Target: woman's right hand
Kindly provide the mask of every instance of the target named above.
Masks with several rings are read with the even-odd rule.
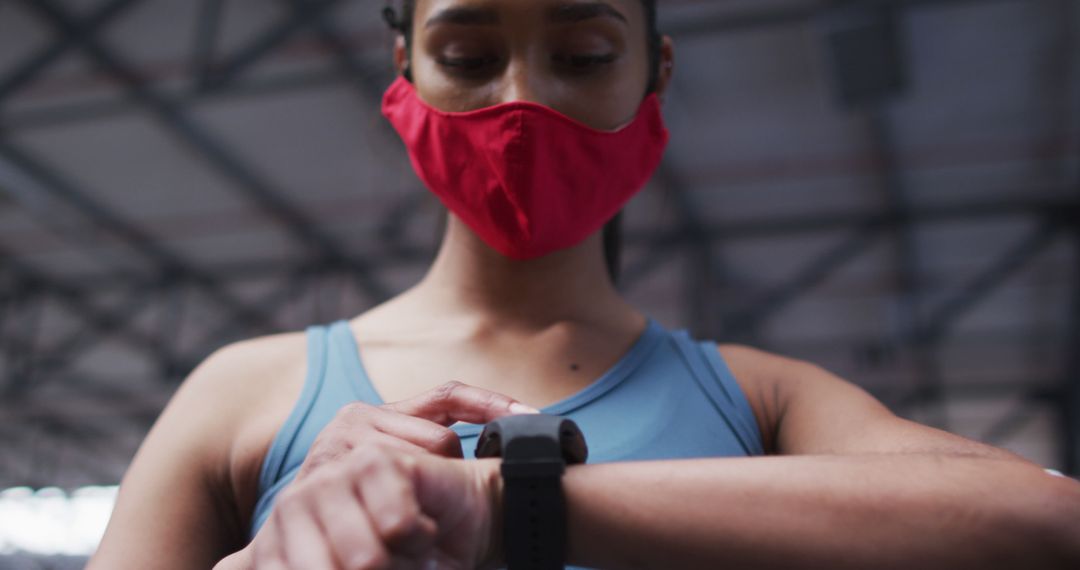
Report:
[[[355,449],[387,445],[416,453],[429,453],[451,458],[462,458],[460,439],[449,426],[457,421],[482,424],[504,416],[540,412],[507,396],[455,381],[451,381],[411,398],[378,406],[357,401],[343,406],[317,437],[310,449],[292,486],[306,479],[321,466],[334,463]],[[247,547],[220,561],[215,569],[248,569],[254,567],[254,547],[257,542],[274,539],[265,536],[265,526]]]
[[[450,458],[462,458],[460,439],[449,426],[458,421],[477,424],[484,424],[507,415],[534,413],[540,412],[504,395],[455,381],[451,381],[411,398],[378,406],[355,402],[342,407],[331,422],[318,435],[298,473],[297,480],[302,479],[322,465],[333,461],[354,449],[377,441],[401,448],[431,453]]]

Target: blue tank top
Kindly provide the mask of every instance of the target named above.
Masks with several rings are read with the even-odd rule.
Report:
[[[545,413],[573,418],[585,434],[589,449],[588,463],[703,457],[764,455],[763,446],[755,418],[747,400],[713,343],[693,340],[685,330],[670,332],[650,318],[643,334],[614,366],[580,392],[541,410]],[[342,406],[357,400],[378,406],[384,403],[370,381],[359,358],[359,350],[347,321],[343,321],[307,328],[308,366],[305,382],[296,405],[274,439],[263,462],[259,482],[258,498],[249,535],[253,538],[268,516],[278,493],[293,480],[316,437]],[[459,423],[451,427],[461,438],[464,457],[472,459],[482,426]]]

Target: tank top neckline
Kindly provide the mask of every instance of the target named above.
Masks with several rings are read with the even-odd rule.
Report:
[[[646,317],[647,321],[645,329],[626,353],[606,371],[580,391],[541,409],[544,414],[563,415],[582,407],[602,396],[622,383],[634,370],[640,366],[659,344],[667,331],[653,317]],[[354,381],[349,383],[358,399],[374,405],[381,405],[385,402],[372,383],[362,362],[358,345],[347,320],[341,319],[330,324],[329,331],[330,340],[343,355],[343,364]],[[482,429],[483,425],[459,423],[450,426],[462,437],[478,435]]]

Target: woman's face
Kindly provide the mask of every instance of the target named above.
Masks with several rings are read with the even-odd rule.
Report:
[[[412,60],[407,63],[403,44],[400,40],[394,54],[399,70],[408,64],[419,97],[437,109],[456,112],[472,110],[512,101],[529,101],[547,106],[596,129],[613,130],[633,120],[648,85],[649,68],[645,11],[640,0],[417,0],[413,23]],[[670,72],[671,42],[665,37],[658,90],[662,89]]]

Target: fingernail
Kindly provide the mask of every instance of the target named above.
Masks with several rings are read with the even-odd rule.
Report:
[[[516,414],[536,414],[541,413],[540,410],[531,407],[520,403],[514,402],[509,407],[510,411]]]

